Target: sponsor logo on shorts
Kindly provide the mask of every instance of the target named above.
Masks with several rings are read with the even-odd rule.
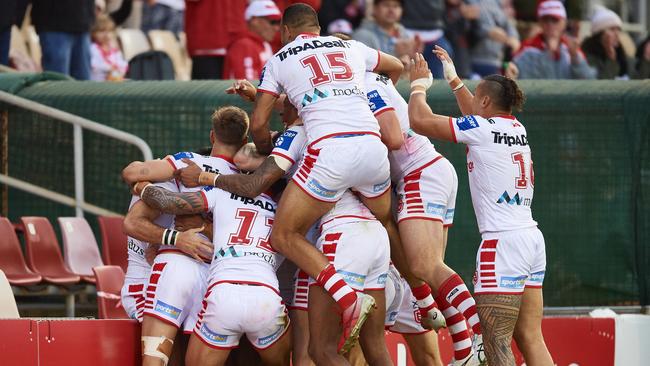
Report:
[[[373,188],[373,192],[376,193],[385,191],[389,186],[391,181],[389,176],[389,178],[387,180],[379,184],[374,185]]]
[[[229,336],[227,335],[223,335],[216,333],[208,328],[206,324],[204,322],[200,327],[199,331],[206,339],[212,343],[225,344],[226,344],[227,341]]]
[[[514,289],[523,289],[527,278],[528,277],[524,275],[524,276],[513,277],[509,277],[503,276],[500,279],[500,286],[502,287]]]
[[[274,333],[268,336],[260,338],[258,338],[257,343],[260,346],[264,346],[268,345],[278,339],[282,334],[284,329],[285,329],[284,325],[278,328]]]
[[[355,285],[361,287],[363,287],[365,283],[366,276],[364,275],[358,274],[356,273],[339,270],[337,272],[344,280],[348,285]]]
[[[136,243],[132,240],[134,239],[128,239],[128,249],[138,255],[144,257],[144,249]]]
[[[316,179],[312,178],[307,183],[307,188],[313,192],[314,193],[322,197],[324,197],[331,198],[335,196],[337,192],[333,190],[330,190],[322,186]]]
[[[154,311],[162,314],[166,316],[170,317],[174,319],[178,319],[182,311],[182,310],[171,305],[165,303],[159,300],[158,299],[154,308]]]
[[[387,280],[388,274],[389,273],[384,273],[386,274],[381,274],[378,278],[377,283],[381,285],[385,285]]]
[[[469,115],[469,116],[460,117],[456,119],[456,124],[460,131],[464,131],[472,129],[479,127],[479,125],[477,121],[474,116]]]
[[[309,104],[313,103],[319,100],[320,99],[324,99],[328,97],[329,93],[326,91],[322,91],[317,88],[314,88],[313,93],[304,95],[302,101],[302,106],[304,107]]]
[[[445,211],[446,207],[444,205],[432,203],[428,202],[426,206],[426,212],[429,214],[438,216],[443,217],[445,216]]]
[[[398,311],[393,311],[388,314],[388,318],[389,322],[395,322],[398,314]]]
[[[533,201],[529,198],[523,198],[519,196],[519,193],[517,193],[511,198],[508,192],[504,190],[504,192],[499,199],[495,202],[499,204],[503,203],[507,203],[509,205],[518,205],[530,206],[532,202]]]
[[[455,211],[455,209],[448,209],[445,214],[445,221],[452,221],[454,217]]]
[[[367,97],[369,101],[369,106],[371,110],[373,113],[382,108],[387,106],[386,103],[376,89],[367,94]]]
[[[297,132],[289,130],[287,130],[276,140],[275,147],[278,148],[285,150],[289,150],[290,147],[293,141],[297,134]]]
[[[541,271],[533,273],[530,276],[529,281],[538,283],[542,283],[545,277],[545,271]]]

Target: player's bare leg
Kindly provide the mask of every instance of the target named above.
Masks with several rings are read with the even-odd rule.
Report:
[[[359,343],[363,352],[366,362],[370,365],[393,365],[391,358],[386,345],[385,339],[384,326],[386,314],[386,296],[384,290],[372,290],[365,293],[375,298],[377,309],[370,314],[361,331],[359,338]]]
[[[414,275],[426,282],[435,290],[448,278],[455,273],[452,269],[447,266],[443,261],[444,245],[444,232],[443,223],[438,221],[415,219],[404,220],[399,223],[399,231],[401,234],[402,242],[408,263]]]
[[[185,362],[186,366],[199,366],[203,365],[220,366],[224,365],[230,353],[230,349],[218,349],[212,348],[203,342],[199,337],[192,333],[189,344]]]
[[[184,365],[184,361],[186,356],[186,351],[188,346],[191,333],[187,334],[179,331],[175,339],[171,355],[169,359],[168,366],[180,366]]]
[[[345,341],[341,348],[347,350],[356,339],[363,323],[374,304],[373,299],[365,294],[357,295],[353,289],[345,283],[334,267],[322,253],[306,240],[304,235],[314,223],[334,206],[334,204],[316,200],[301,190],[292,180],[286,188],[278,205],[271,240],[273,247],[314,279],[335,301],[339,309],[343,323]]]
[[[409,348],[413,360],[416,366],[443,366],[441,357],[439,351],[437,334],[434,332],[428,332],[420,334],[402,334]]]
[[[290,364],[291,344],[291,337],[289,334],[285,334],[271,346],[263,350],[258,350],[263,365],[270,366],[284,366]],[[290,328],[285,331],[287,332],[291,332],[291,325]]]
[[[342,356],[338,354],[338,344],[342,334],[343,330],[340,322],[336,304],[331,296],[320,286],[310,286],[309,293],[309,310],[308,310],[310,334],[319,336],[310,338],[309,347],[309,354],[312,360],[319,366],[340,365],[349,365],[348,361]]]
[[[552,366],[553,362],[552,358],[545,344],[541,329],[541,325],[543,316],[543,297],[541,288],[536,288],[526,287],[522,296],[520,309],[513,336],[528,366]]]
[[[174,326],[152,316],[145,314],[143,318],[142,327],[142,366],[154,366],[167,365],[173,349],[173,340],[175,339],[178,329]]]
[[[309,323],[308,312],[304,310],[290,310],[289,314],[292,324],[292,365],[297,366],[315,366],[314,362],[310,359],[308,351],[309,343]]]
[[[511,346],[513,334],[517,321],[522,300],[522,295],[516,294],[475,294],[476,306],[481,323],[484,336],[483,341],[487,363],[491,366],[515,366],[515,361]]]

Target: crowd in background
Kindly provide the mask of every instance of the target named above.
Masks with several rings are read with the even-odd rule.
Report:
[[[307,3],[318,10],[322,33],[343,33],[372,47],[397,56],[408,66],[408,61],[417,51],[424,54],[435,77],[442,78],[442,66],[431,52],[435,44],[445,48],[455,61],[459,75],[465,78],[477,78],[496,73],[522,79],[640,79],[650,78],[650,36],[635,46],[629,34],[623,32],[623,22],[617,13],[600,5],[587,9],[584,0],[307,0],[1,0],[0,5],[0,64],[21,68],[21,60],[11,57],[9,50],[12,24],[21,25],[31,2],[30,19],[36,30],[42,51],[41,66],[43,70],[60,72],[81,80],[122,80],[129,65],[121,53],[114,33],[115,27],[139,28],[145,31],[160,29],[186,35],[186,50],[192,62],[191,79],[258,79],[263,65],[281,46],[279,37],[281,13],[288,6],[297,2]],[[588,32],[581,34],[581,23]],[[584,17],[589,23],[579,22]]]

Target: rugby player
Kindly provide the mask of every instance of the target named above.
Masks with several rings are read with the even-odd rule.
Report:
[[[403,68],[401,62],[394,57],[381,53],[355,41],[344,41],[334,37],[321,37],[317,13],[306,4],[293,4],[283,14],[281,36],[284,46],[266,65],[262,73],[251,124],[251,133],[258,152],[269,155],[273,147],[269,126],[269,116],[276,100],[283,91],[296,108],[304,124],[309,143],[308,149],[298,173],[288,185],[278,205],[277,222],[272,233],[272,241],[278,250],[309,275],[334,298],[342,314],[345,341],[344,349],[353,343],[374,302],[370,296],[361,293],[357,295],[325,257],[305,239],[305,233],[314,223],[334,206],[347,189],[351,188],[358,192],[362,201],[386,228],[391,238],[398,235],[390,210],[390,175],[386,147],[381,143],[378,124],[368,109],[363,84],[364,72],[373,70],[384,73],[397,80]]]
[[[532,217],[531,206],[534,188],[533,164],[525,126],[511,114],[523,106],[524,94],[513,80],[499,75],[486,76],[478,85],[474,96],[457,76],[452,61],[441,47],[434,51],[443,64],[445,78],[453,91],[464,117],[456,118],[434,114],[426,102],[426,92],[432,80],[423,56],[419,53],[411,64],[411,94],[409,102],[409,116],[412,128],[417,132],[429,137],[467,145],[467,166],[472,200],[482,240],[478,250],[474,289],[478,312],[485,337],[484,344],[488,364],[492,366],[514,365],[511,343],[513,335],[528,365],[554,365],[542,337],[541,326],[543,310],[542,287],[546,264],[544,238]],[[450,296],[449,302],[456,307],[458,294]]]

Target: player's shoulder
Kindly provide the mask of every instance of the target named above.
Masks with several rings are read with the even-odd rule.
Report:
[[[487,127],[491,124],[494,124],[494,122],[477,115],[466,115],[454,119],[454,122],[459,131],[467,131],[475,129],[479,129]]]
[[[303,125],[295,125],[297,126],[292,126],[283,132],[277,140],[276,139],[275,147],[281,149],[288,150],[293,144],[306,139],[306,133],[305,129]]]
[[[391,79],[387,76],[382,74],[378,74],[373,72],[366,72],[365,76],[366,88],[369,89],[373,87],[386,88],[393,85]]]

